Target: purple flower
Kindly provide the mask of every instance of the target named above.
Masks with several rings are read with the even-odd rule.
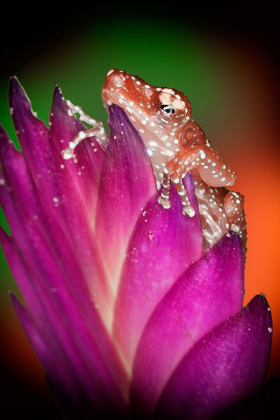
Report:
[[[110,108],[110,137],[105,151],[92,136],[76,146],[74,159],[64,161],[60,153],[84,126],[70,111],[59,88],[55,89],[51,111],[49,130],[33,113],[28,99],[16,78],[12,78],[10,84],[10,109],[22,151],[17,150],[1,126],[0,135],[1,174],[0,183],[0,197],[11,231],[11,237],[1,230],[1,243],[25,302],[24,306],[11,294],[13,304],[22,325],[45,371],[50,385],[62,409],[69,418],[115,418],[122,416],[188,419],[209,419],[235,403],[257,392],[263,384],[269,360],[272,331],[271,312],[265,297],[257,294],[243,309],[244,279],[244,256],[239,237],[230,232],[208,251],[204,252],[199,213],[191,174],[185,178],[185,186],[196,214],[192,219],[181,214],[181,202],[175,189],[171,190],[171,208],[167,210],[160,206],[152,167],[144,144],[123,110],[115,105]]]

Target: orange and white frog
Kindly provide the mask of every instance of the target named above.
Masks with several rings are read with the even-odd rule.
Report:
[[[232,186],[236,179],[235,173],[211,147],[202,129],[192,118],[192,112],[189,100],[183,93],[171,88],[151,86],[142,79],[120,70],[113,69],[108,72],[102,91],[102,99],[107,113],[110,105],[115,104],[124,109],[135,128],[139,131],[147,149],[153,167],[158,188],[161,192],[158,201],[166,209],[170,208],[169,196],[171,182],[176,189],[182,202],[182,213],[188,217],[193,217],[195,212],[190,203],[183,181],[186,174],[190,172],[193,176],[206,249],[211,247],[230,229],[240,236],[245,250],[247,237],[244,207],[244,198],[240,193],[229,191],[227,187]],[[106,147],[107,137],[102,123],[93,119],[84,113],[81,108],[67,101],[68,106],[72,112],[79,113],[82,120],[90,124],[92,128],[80,132],[63,152],[64,159],[72,157],[75,146],[86,137],[95,136],[102,146]]]

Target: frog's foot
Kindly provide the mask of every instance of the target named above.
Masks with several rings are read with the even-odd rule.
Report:
[[[65,160],[71,159],[72,158],[74,154],[74,150],[79,143],[86,138],[92,137],[93,136],[97,138],[98,139],[101,134],[105,132],[104,129],[96,128],[90,128],[92,129],[88,129],[80,131],[73,139],[68,145],[66,149],[65,149],[61,152],[62,156]]]
[[[195,215],[195,211],[191,205],[188,197],[187,192],[183,184],[183,180],[178,178],[176,178],[172,180],[172,181],[181,199],[182,204],[183,208],[182,210],[183,214],[190,217],[194,217]]]
[[[163,208],[168,209],[171,207],[171,203],[170,202],[169,197],[167,197],[162,194],[161,194],[158,199],[158,203],[161,204]]]
[[[86,129],[79,132],[72,140],[68,145],[68,147],[62,151],[62,155],[64,159],[69,159],[73,157],[75,147],[83,140],[90,137],[94,136],[104,149],[106,143],[107,137],[102,122],[96,120],[85,114],[81,107],[75,105],[68,100],[66,102],[69,109],[69,115],[74,114],[78,114],[81,121],[82,121],[92,126],[92,128]]]
[[[183,184],[183,178],[175,178],[171,177],[169,172],[166,167],[164,170],[164,175],[161,194],[158,201],[163,207],[167,209],[171,207],[170,201],[169,196],[170,198],[170,187],[171,181],[176,189],[180,197],[182,204],[183,208],[182,210],[183,214],[189,217],[194,217],[195,211],[191,205],[188,197],[187,192]]]
[[[231,230],[240,236],[243,246],[244,251],[246,251],[247,235],[247,226],[245,213],[244,208],[244,196],[238,192],[229,191],[226,195],[224,200],[224,204],[223,206],[227,216],[229,229]]]

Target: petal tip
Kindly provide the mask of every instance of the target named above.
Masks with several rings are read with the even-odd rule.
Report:
[[[226,248],[230,247],[231,249],[236,250],[236,249],[243,255],[242,241],[239,235],[230,230],[228,232],[224,234],[222,238],[213,246],[217,247]],[[211,248],[207,251],[211,251],[212,248]]]
[[[9,84],[9,88],[10,92],[15,91],[24,90],[22,86],[17,77],[18,76],[12,76],[11,78],[10,76]]]
[[[63,96],[61,87],[57,84],[56,83],[53,96],[56,97],[62,98],[62,96]]]
[[[248,305],[253,305],[251,306],[258,305],[260,307],[270,308],[268,303],[267,296],[262,292],[260,292],[260,293],[254,296],[250,301]]]
[[[5,137],[4,138],[8,135],[7,134],[2,124],[0,122],[0,138],[1,138]]]
[[[14,145],[8,134],[2,124],[0,122],[0,150],[5,150],[7,147],[12,146],[14,147]]]
[[[9,291],[8,294],[11,300],[13,307],[17,314],[19,314],[19,313],[23,308],[23,307],[20,301],[19,300],[12,291]]]
[[[10,298],[12,301],[17,300],[17,299],[12,291],[8,291],[8,294]]]
[[[129,117],[123,108],[115,104],[113,104],[109,106],[109,116],[108,123],[112,132],[113,128],[114,130],[114,124],[123,123],[129,126],[133,127],[134,130],[141,139],[139,132],[135,129],[130,120]]]
[[[11,85],[12,84],[15,84],[20,85],[19,78],[18,80],[17,76],[13,75],[15,76],[11,76],[9,81]]]
[[[128,117],[126,113],[122,108],[115,104],[113,104],[109,106],[109,117],[108,122],[110,126],[113,122],[112,118],[116,117],[119,119],[124,119],[127,121],[128,121]]]
[[[68,116],[68,110],[67,101],[65,101],[61,87],[57,84],[56,83],[55,88],[53,94],[52,103],[51,108],[50,115],[55,114],[57,110],[59,110],[63,113],[67,114]]]
[[[30,111],[31,109],[31,104],[30,100],[27,95],[25,90],[21,84],[16,76],[14,76],[10,78],[9,85],[9,104],[11,112],[12,117],[14,114],[15,110],[18,110],[23,107],[24,108]]]

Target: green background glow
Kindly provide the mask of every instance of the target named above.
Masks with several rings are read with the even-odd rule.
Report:
[[[62,43],[46,54],[39,54],[20,69],[16,74],[31,100],[33,109],[43,121],[48,122],[52,93],[56,84],[60,85],[66,98],[79,105],[88,113],[101,121],[107,126],[107,115],[103,107],[101,99],[101,89],[106,74],[113,67],[123,69],[138,75],[154,85],[174,87],[175,82],[177,89],[187,93],[192,105],[194,118],[198,120],[202,126],[211,126],[211,119],[219,120],[223,114],[229,114],[233,103],[226,98],[229,89],[226,85],[227,81],[223,76],[223,68],[217,62],[217,52],[210,50],[216,47],[189,25],[184,28],[180,25],[172,24],[166,18],[158,22],[146,20],[144,32],[142,22],[110,17],[110,21],[91,27],[85,28],[82,34],[76,39]],[[7,90],[8,80],[2,80],[0,87],[0,108],[1,122],[14,142],[18,145],[9,112],[7,100]],[[1,282],[0,287],[6,290],[11,287],[11,279],[3,256],[1,255],[1,266],[7,281]],[[3,214],[1,214],[3,225],[8,232],[8,228]],[[158,34],[163,33],[168,25],[168,34],[162,37]]]

